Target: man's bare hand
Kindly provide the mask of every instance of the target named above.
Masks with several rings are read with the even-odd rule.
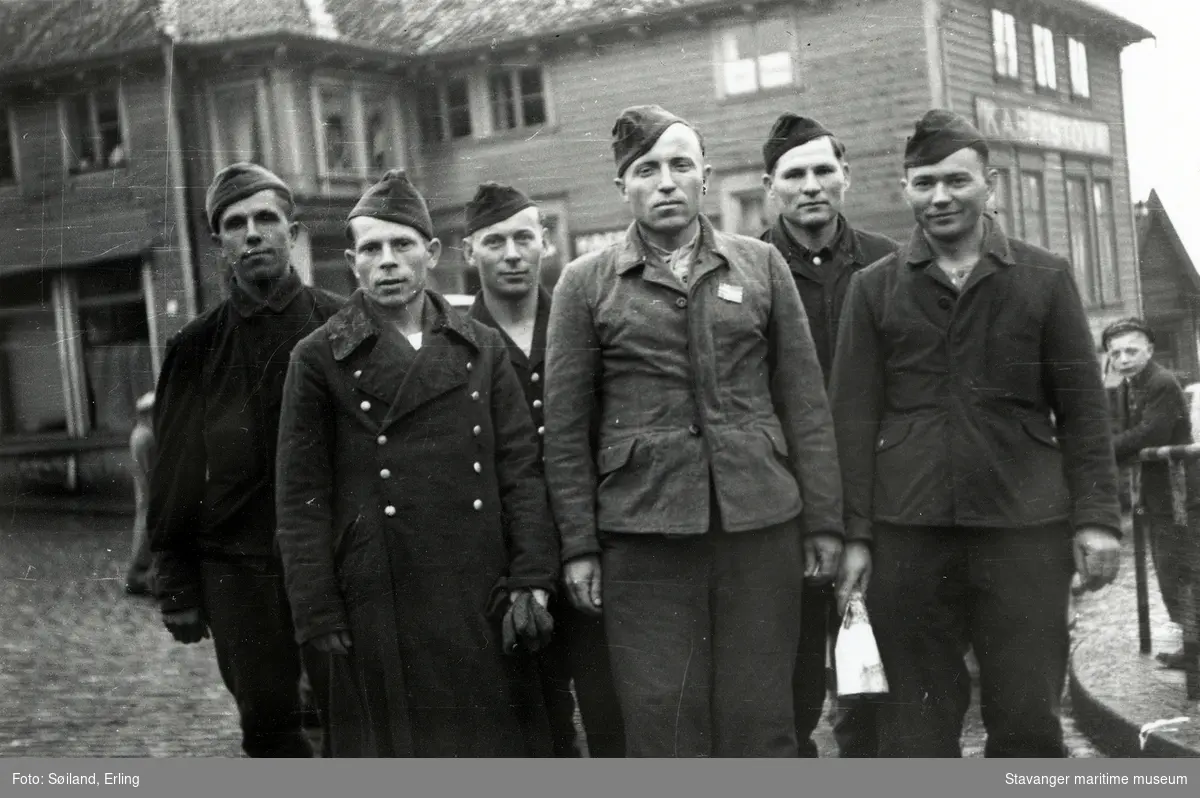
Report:
[[[810,582],[816,584],[828,583],[834,579],[838,572],[842,553],[843,544],[841,539],[833,535],[823,534],[805,536],[803,543],[805,559],[805,578]]]
[[[335,653],[344,655],[348,654],[353,645],[351,633],[343,630],[322,635],[313,639],[310,644],[317,650],[323,653]]]
[[[532,588],[531,590],[534,600],[544,609],[548,608],[549,595],[546,590],[539,588]],[[509,595],[510,603],[514,603],[521,591],[519,590],[512,590]]]
[[[872,567],[872,555],[869,545],[861,541],[848,541],[844,546],[838,576],[836,582],[836,599],[838,616],[844,615],[850,596],[857,591],[865,593],[869,583]]]
[[[571,560],[565,564],[563,577],[567,588],[568,598],[577,609],[588,614],[597,616],[602,614],[601,582],[601,568],[598,555],[585,555]]]
[[[211,636],[200,608],[191,608],[187,609],[163,612],[163,623],[177,641],[186,644],[196,643]]]
[[[1113,582],[1119,570],[1120,542],[1117,536],[1110,530],[1100,527],[1082,527],[1075,533],[1074,546],[1074,555],[1075,565],[1085,589],[1095,591]]]

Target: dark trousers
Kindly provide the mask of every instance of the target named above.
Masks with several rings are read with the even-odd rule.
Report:
[[[705,535],[601,534],[604,617],[616,687],[625,724],[626,754],[632,757],[793,757],[797,755],[791,685],[800,630],[803,554],[798,526],[791,522],[762,530],[728,534],[716,522]]]
[[[624,757],[625,742],[620,709],[614,686],[602,618],[589,616],[571,607],[565,598],[556,598],[553,607],[555,626],[553,643],[539,655],[538,663],[543,692],[549,716],[555,757],[578,757],[574,712],[578,704],[589,755],[593,758]]]
[[[292,619],[281,572],[272,561],[246,560],[233,561],[205,560],[202,564],[204,609],[213,640],[220,672],[238,707],[243,737],[242,749],[249,757],[313,757],[313,751],[302,729],[302,706],[300,697],[301,651],[295,640]]]
[[[963,657],[965,646],[972,645],[979,663],[982,717],[987,731],[986,757],[1065,757],[1059,710],[1068,656],[1067,604],[1074,565],[1071,529],[1064,523],[1026,529],[990,529],[951,527],[904,527],[876,523],[872,582],[867,594],[868,608],[891,692],[876,704],[880,757],[960,757],[962,722],[970,701],[971,681]]]
[[[1189,580],[1200,587],[1200,507],[1188,507],[1189,526],[1182,529],[1175,527],[1172,515],[1155,514],[1149,515],[1149,539],[1151,554],[1164,604],[1171,621],[1178,624],[1183,621],[1182,588]]]

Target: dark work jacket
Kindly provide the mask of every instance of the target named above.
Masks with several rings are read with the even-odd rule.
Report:
[[[861,269],[897,251],[900,244],[884,236],[855,229],[848,224],[844,216],[839,216],[837,233],[829,245],[819,252],[811,252],[796,241],[781,217],[759,237],[780,250],[788,264],[807,314],[811,333],[826,385],[829,381],[840,318],[850,280]]]
[[[1043,249],[1004,236],[999,227],[986,222],[985,251],[959,296],[939,267],[919,227],[902,251],[861,271],[851,282],[836,351],[831,393],[845,491],[848,537],[869,540],[873,521],[910,525],[1022,528],[1067,520],[1076,528],[1093,524],[1121,534],[1107,400],[1086,316],[1067,261]]]
[[[841,492],[831,418],[804,308],[782,256],[774,247],[753,238],[722,233],[701,216],[701,239],[686,288],[667,268],[644,252],[635,222],[620,242],[568,264],[555,288],[548,333],[545,443],[547,478],[565,560],[599,552],[597,532],[703,535],[710,530],[711,510],[717,510],[726,532],[747,532],[801,518],[807,531],[842,536]]]
[[[156,555],[156,590],[164,611],[200,606],[199,557],[274,557],[274,474],[278,422],[289,353],[296,343],[324,323],[346,301],[340,296],[303,285],[293,271],[264,305],[258,306],[234,284],[230,297],[188,324],[168,342],[156,392],[154,411],[154,436],[157,455],[150,479],[148,526],[152,550]]]
[[[341,713],[330,731],[335,755],[396,756],[521,756],[548,751],[548,721],[529,658],[503,655],[498,622],[510,589],[543,588],[553,594],[558,574],[558,544],[550,519],[533,426],[504,342],[497,332],[458,314],[438,295],[427,291],[427,325],[418,351],[391,325],[377,320],[361,290],[325,325],[296,346],[288,374],[280,426],[277,488],[278,538],[297,638],[301,643],[341,629],[353,633],[354,656],[334,663],[346,667]]]
[[[1140,373],[1122,383],[1119,389],[1119,403],[1121,430],[1114,438],[1114,450],[1119,466],[1129,466],[1136,464],[1141,449],[1191,444],[1192,440],[1190,416],[1186,395],[1172,373],[1151,360]],[[1142,501],[1147,512],[1156,515],[1170,515],[1172,511],[1169,471],[1167,462],[1147,462],[1142,465],[1141,487]],[[1189,507],[1200,506],[1200,470],[1189,465],[1187,469]]]
[[[504,332],[487,307],[482,292],[478,294],[468,313],[469,317],[497,331],[506,344],[510,361],[521,383],[529,410],[538,436],[539,449],[538,456],[541,461],[544,436],[544,399],[545,371],[544,366],[547,330],[550,314],[551,294],[539,286],[537,308],[529,356]]]

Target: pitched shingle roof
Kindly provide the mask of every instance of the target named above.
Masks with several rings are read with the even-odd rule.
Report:
[[[275,36],[296,36],[337,40],[347,44],[387,50],[403,57],[447,55],[627,24],[649,22],[687,12],[732,6],[727,0],[0,0],[0,75],[154,49],[169,38],[181,46]],[[1114,35],[1133,42],[1151,33],[1109,12],[1093,7],[1091,0],[1039,0],[1048,6],[1087,12],[1091,19],[1101,23]]]

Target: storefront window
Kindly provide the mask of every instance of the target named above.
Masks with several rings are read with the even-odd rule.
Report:
[[[67,414],[58,343],[59,337],[54,308],[52,279],[41,272],[0,278],[0,360],[0,437],[5,438],[43,434],[65,434],[67,430]]]

